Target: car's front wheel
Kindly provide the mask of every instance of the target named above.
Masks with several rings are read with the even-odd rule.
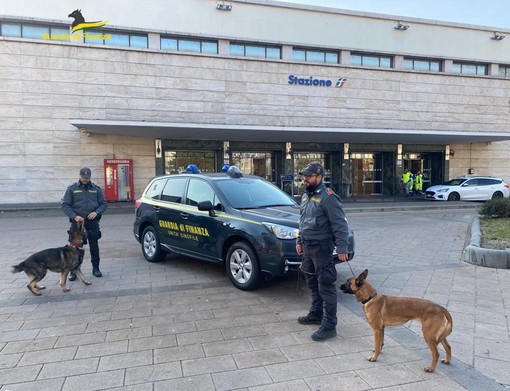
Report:
[[[226,261],[226,271],[233,285],[239,289],[247,291],[252,290],[258,287],[262,280],[262,275],[256,254],[248,244],[243,242],[236,242],[228,250]]]
[[[503,193],[499,191],[497,191],[492,195],[492,199],[498,199],[503,198]]]
[[[457,192],[454,192],[450,193],[448,197],[448,201],[458,201],[460,200],[460,196]]]
[[[158,234],[156,230],[153,226],[147,226],[144,230],[142,234],[141,240],[141,244],[142,252],[146,260],[150,262],[159,262],[165,259],[166,253],[161,248],[160,242]]]

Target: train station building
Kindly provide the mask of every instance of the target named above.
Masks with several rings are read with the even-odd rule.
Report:
[[[461,175],[491,175],[510,180],[510,32],[488,26],[478,26],[295,4],[270,0],[200,0],[172,1],[160,0],[109,2],[90,0],[86,2],[26,0],[22,2],[3,2],[0,16],[0,204],[58,202],[65,188],[77,179],[80,166],[92,167],[92,180],[106,189],[110,201],[133,200],[140,195],[148,181],[158,174],[182,172],[188,164],[196,164],[202,172],[217,172],[225,164],[237,164],[245,174],[260,175],[295,196],[301,192],[298,171],[311,161],[320,161],[326,167],[328,184],[343,197],[373,197],[402,194],[400,179],[405,168],[424,173],[424,188]]]

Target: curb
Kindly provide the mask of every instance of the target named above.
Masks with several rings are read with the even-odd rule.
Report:
[[[465,262],[480,266],[505,269],[510,269],[510,247],[505,250],[488,249],[480,247],[481,239],[480,219],[479,216],[475,216],[471,228],[471,239],[469,244],[466,248]]]

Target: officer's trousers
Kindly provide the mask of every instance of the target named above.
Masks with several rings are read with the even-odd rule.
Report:
[[[99,227],[99,223],[100,217],[93,220],[85,219],[84,226],[85,230],[87,234],[87,241],[89,246],[91,261],[93,268],[99,268],[100,256],[99,246],[98,242],[102,235]],[[71,229],[75,228],[77,224],[74,220],[71,223]]]
[[[303,241],[304,256],[301,267],[307,281],[307,284],[311,292],[311,301],[310,313],[322,316],[322,326],[326,328],[335,328],[337,323],[337,293],[336,286],[337,274],[332,254],[334,247],[332,240],[324,241]]]

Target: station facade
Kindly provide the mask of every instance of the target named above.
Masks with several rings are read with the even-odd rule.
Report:
[[[195,164],[204,172],[218,172],[224,164],[237,164],[244,173],[262,176],[296,197],[301,193],[298,171],[311,161],[320,161],[326,167],[326,182],[344,197],[375,197],[402,194],[400,179],[405,168],[424,173],[424,188],[459,175],[493,175],[510,181],[510,39],[502,29],[299,5],[268,0],[217,1],[209,0],[123,2],[123,6],[92,0],[78,10],[78,2],[56,1],[49,6],[33,0],[4,4],[0,16],[0,204],[58,202],[66,186],[77,179],[80,166],[91,166],[94,181],[102,186],[118,186],[110,194],[120,194],[118,201],[135,199],[154,175],[182,172],[188,164]]]

